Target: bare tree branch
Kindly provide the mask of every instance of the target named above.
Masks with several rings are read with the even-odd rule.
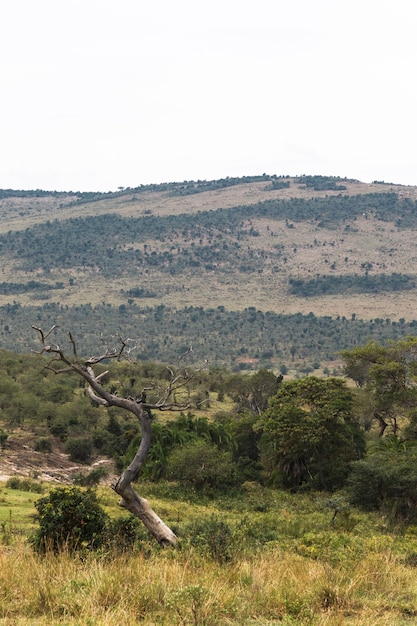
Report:
[[[177,538],[170,528],[157,516],[147,501],[136,493],[132,487],[132,482],[136,481],[140,475],[151,445],[151,419],[148,410],[183,410],[189,408],[189,403],[177,402],[175,395],[178,391],[183,390],[198,373],[200,369],[191,373],[186,370],[167,368],[171,376],[165,388],[160,388],[159,397],[156,402],[147,402],[143,393],[141,399],[121,398],[105,389],[102,383],[108,371],[95,375],[94,366],[105,360],[121,360],[129,357],[132,347],[132,340],[118,337],[119,347],[110,350],[107,346],[101,355],[91,357],[83,361],[79,356],[73,335],[69,332],[69,342],[72,348],[72,357],[68,357],[60,346],[46,340],[58,327],[53,325],[47,333],[33,324],[32,328],[40,334],[41,349],[33,352],[40,354],[50,354],[54,355],[47,368],[57,374],[74,372],[88,383],[88,396],[99,404],[107,407],[116,406],[133,413],[138,419],[141,429],[141,442],[133,460],[114,485],[114,489],[121,497],[120,505],[126,508],[141,520],[161,545],[176,545]],[[179,365],[192,352],[192,348],[179,357]],[[51,365],[53,363],[64,364],[58,368]],[[148,389],[159,389],[155,385]]]

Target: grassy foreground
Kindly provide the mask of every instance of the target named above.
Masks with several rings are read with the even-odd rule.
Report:
[[[333,512],[321,496],[294,496],[253,487],[243,496],[218,500],[185,502],[167,498],[167,493],[155,487],[150,501],[181,537],[179,549],[163,550],[147,541],[125,553],[105,552],[80,556],[67,554],[39,556],[32,551],[27,541],[33,510],[28,507],[28,493],[8,490],[3,485],[0,490],[0,511],[5,511],[0,520],[0,625],[130,626],[134,624],[175,626],[179,625],[224,626],[234,624],[243,626],[298,625],[396,625],[417,623],[417,537],[415,528],[392,529],[381,517],[344,509],[333,520]],[[116,515],[122,515],[106,490],[102,496],[107,510]],[[219,535],[223,522],[232,533]],[[217,536],[209,522],[217,519]],[[30,494],[34,501],[39,494]]]

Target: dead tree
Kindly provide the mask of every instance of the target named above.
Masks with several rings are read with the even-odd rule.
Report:
[[[146,402],[145,392],[139,399],[118,397],[115,393],[111,393],[104,388],[102,380],[108,375],[108,370],[96,375],[94,368],[99,363],[110,360],[121,360],[129,357],[131,342],[118,337],[118,349],[107,349],[100,355],[84,360],[78,356],[76,344],[71,333],[68,334],[72,353],[70,357],[58,344],[51,343],[48,339],[58,326],[54,325],[49,331],[45,332],[40,327],[32,326],[39,334],[42,348],[35,353],[41,354],[46,353],[54,355],[47,368],[56,374],[73,372],[86,381],[90,398],[106,407],[119,407],[134,414],[138,419],[141,430],[141,441],[133,460],[112,487],[121,497],[120,505],[128,510],[142,521],[152,536],[162,545],[176,545],[177,537],[152,509],[147,500],[137,494],[131,484],[139,478],[151,445],[151,423],[150,410],[183,410],[190,408],[188,404],[177,403],[177,394],[186,386],[199,370],[190,373],[184,368],[179,367],[175,370],[168,368],[170,377],[164,388],[151,387],[159,392],[158,400],[153,403]],[[191,350],[181,357],[180,365],[188,354]]]

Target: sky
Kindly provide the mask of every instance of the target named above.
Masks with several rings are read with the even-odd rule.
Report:
[[[0,9],[0,188],[72,191],[109,191],[143,184],[265,174],[287,175],[318,174],[417,186],[417,5],[414,0],[165,0],[3,0]]]

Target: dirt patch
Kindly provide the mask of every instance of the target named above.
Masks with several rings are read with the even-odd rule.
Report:
[[[19,476],[36,478],[42,481],[70,484],[74,482],[75,478],[81,474],[84,475],[99,467],[105,467],[108,473],[103,482],[113,483],[116,479],[113,461],[104,458],[98,459],[90,465],[75,464],[65,453],[57,449],[47,453],[35,451],[31,445],[31,434],[22,432],[11,434],[5,444],[4,449],[0,450],[0,481],[5,481],[14,476]]]

